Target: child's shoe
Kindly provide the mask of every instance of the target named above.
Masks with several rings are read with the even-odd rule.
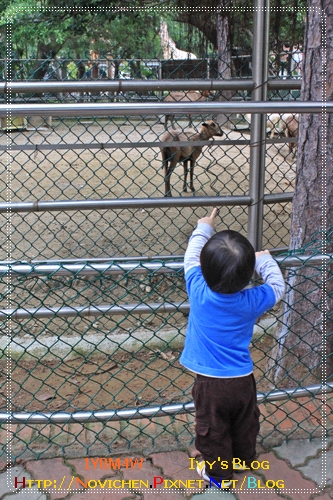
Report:
[[[198,461],[196,468],[197,472],[201,478],[208,482],[210,482],[211,478],[206,474],[205,467],[205,462],[203,461],[199,462]],[[232,483],[231,481],[222,479],[220,480],[221,484],[221,489],[228,489],[231,487]]]

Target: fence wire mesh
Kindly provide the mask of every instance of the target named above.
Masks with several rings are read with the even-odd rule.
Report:
[[[114,422],[111,417],[103,422],[71,422],[70,414],[81,411],[96,412],[107,409],[161,407],[170,404],[190,402],[193,376],[178,363],[184,339],[189,308],[185,288],[181,259],[173,261],[130,262],[112,261],[103,263],[103,271],[94,263],[85,262],[72,269],[69,265],[60,264],[46,273],[35,264],[26,264],[23,272],[16,272],[12,267],[13,283],[10,300],[11,309],[1,313],[2,331],[7,328],[8,317],[11,322],[11,338],[2,358],[0,394],[4,402],[10,384],[11,400],[9,404],[11,411],[38,414],[67,412],[68,423],[27,424],[11,425],[10,451],[12,460],[33,455],[46,457],[60,449],[67,454],[103,450],[108,453],[130,449],[137,450],[144,443],[145,449],[169,447],[193,442],[193,414],[178,414],[137,421],[129,420]],[[294,357],[294,350],[300,342],[306,346],[304,354],[293,361],[282,382],[287,380],[293,388],[322,384],[321,336],[317,345],[309,345],[309,336],[313,330],[312,318],[307,322],[308,328],[297,334],[297,342],[277,355],[276,349],[280,341],[280,332],[286,320],[283,302],[258,320],[251,346],[258,391],[266,395],[260,404],[262,419],[260,438],[264,444],[292,437],[307,437],[320,436],[323,430],[320,415],[321,397],[314,397],[271,402],[268,397],[275,389],[275,372],[283,363],[285,357]],[[316,293],[321,280],[322,265],[313,265],[304,258],[296,268],[288,265],[289,253],[277,257],[281,267],[299,280],[300,288],[305,280],[308,287],[288,310],[295,319],[289,328],[292,332],[299,321],[299,304],[312,315],[314,310],[320,312],[320,298]],[[318,352],[318,360],[310,371],[306,352]],[[306,256],[319,254],[318,249],[307,247]],[[332,259],[326,264],[330,270],[328,281],[332,282]],[[10,381],[4,375],[10,362]],[[2,437],[3,448],[7,448],[4,431]],[[3,284],[2,297],[6,301],[6,290]],[[291,286],[286,274],[289,294]],[[60,432],[65,424],[66,433]]]
[[[13,263],[25,262],[24,272],[9,271],[14,284],[8,286],[8,273],[3,271],[1,277],[1,318],[3,331],[10,331],[1,361],[0,395],[5,409],[7,393],[12,395],[7,407],[14,412],[49,414],[119,410],[190,402],[193,376],[183,370],[178,361],[184,338],[189,307],[184,285],[182,258],[189,236],[197,220],[210,210],[204,203],[200,206],[147,207],[114,209],[32,210],[23,207],[10,213],[10,257]],[[25,116],[1,120],[0,148],[8,153],[0,158],[3,173],[10,167],[10,198],[12,203],[45,201],[120,200],[150,199],[164,196],[164,178],[159,142],[165,128],[164,117],[148,115],[102,118]],[[60,424],[48,418],[46,423],[25,422],[5,425],[1,436],[2,450],[13,462],[19,458],[90,453],[111,453],[134,450],[168,449],[193,442],[193,413],[169,415],[166,411],[164,416],[115,421],[112,416],[99,423],[88,417],[76,421],[69,418]],[[266,394],[261,404],[262,421],[260,439],[264,444],[295,436],[312,437],[322,434],[320,395],[277,402],[268,400],[275,387],[273,361],[279,366],[284,364],[278,357],[279,333],[285,319],[283,304],[259,320],[251,349],[259,391]],[[251,115],[218,115],[224,134],[220,141],[205,147],[195,167],[194,192],[183,193],[182,167],[176,166],[171,181],[173,195],[179,197],[247,196],[249,191]],[[178,71],[173,60],[152,64],[136,62],[139,74],[133,73],[134,64],[121,61],[117,70],[114,61],[98,60],[95,76],[82,73],[86,61],[58,61],[53,73],[61,80],[71,77],[87,79],[109,78],[110,67],[117,71],[113,77],[141,77],[148,66],[154,78],[212,78],[212,61],[184,61]],[[266,145],[265,195],[292,193],[295,179],[295,155],[284,138],[289,117],[281,116],[277,122],[272,114],[267,120],[267,132],[272,138]],[[20,94],[10,96],[13,103],[105,101],[166,101],[168,91],[115,93],[108,92]],[[289,243],[291,201],[265,204],[263,247],[286,249]],[[309,310],[320,311],[320,300],[312,299],[321,282],[321,266],[302,262],[295,272],[311,286],[301,299]],[[293,388],[321,384],[320,358],[309,373],[306,356],[289,369]],[[221,206],[218,223],[246,234],[248,207],[240,203],[233,206]],[[35,79],[41,67],[47,74],[55,59],[37,65],[35,60],[10,68],[14,79]],[[211,92],[206,100],[251,100],[251,93],[247,91]],[[270,100],[299,99],[298,91],[270,91]],[[3,175],[0,180],[2,202],[8,201],[8,185]],[[188,126],[189,116],[176,115],[175,122],[181,130]],[[47,272],[38,270],[42,261],[51,261],[55,268]],[[1,237],[1,260],[7,261],[4,232]],[[196,128],[208,117],[195,115],[191,117]],[[319,253],[318,245],[305,250],[315,255]],[[305,329],[298,341],[304,342],[310,330]],[[3,227],[9,221],[4,210],[1,215]],[[78,263],[79,268],[68,268],[70,262]],[[184,97],[190,100],[190,92],[183,91]],[[289,254],[279,257],[282,264]],[[9,378],[5,375],[10,362]]]

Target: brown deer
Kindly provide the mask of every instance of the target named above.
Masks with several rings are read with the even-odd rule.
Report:
[[[175,142],[175,146],[160,146],[164,171],[165,187],[165,196],[172,196],[171,192],[170,181],[171,175],[178,162],[183,162],[184,174],[183,191],[187,193],[187,184],[188,162],[190,162],[190,187],[191,191],[195,191],[193,184],[193,176],[195,163],[202,151],[202,146],[193,146],[190,144],[183,146],[177,146],[177,141],[204,141],[209,139],[214,136],[222,136],[223,132],[218,124],[212,120],[208,120],[202,124],[200,132],[196,132],[192,129],[179,130],[171,129],[164,133],[161,138],[161,142]]]

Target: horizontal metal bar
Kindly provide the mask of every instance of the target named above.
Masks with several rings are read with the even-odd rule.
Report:
[[[98,257],[89,259],[88,263],[91,264],[106,263],[111,264],[119,262],[121,263],[134,262],[138,262],[143,263],[146,261],[153,261],[157,262],[162,261],[173,261],[182,260],[184,256],[183,254],[178,254],[170,255],[172,254],[160,255],[146,255],[129,256],[108,257],[109,258]],[[63,259],[55,261],[54,259],[38,260],[33,260],[29,261],[29,264],[36,265],[47,264],[49,263],[54,264],[56,261],[58,265],[60,263],[63,265],[68,264],[72,264],[87,263],[87,258],[72,258],[68,259]],[[5,263],[6,264],[10,264],[13,262],[5,261],[0,261],[0,265]],[[287,251],[287,248],[282,249]]]
[[[117,275],[127,273],[139,274],[179,272],[183,270],[184,265],[183,256],[179,256],[179,260],[175,260],[175,256],[169,256],[170,261],[166,262],[158,261],[157,257],[149,258],[133,257],[129,263],[125,257],[122,262],[120,257],[117,264],[113,261],[116,259],[104,259],[103,262],[96,262],[89,260],[78,259],[82,263],[66,261],[49,261],[45,263],[39,262],[32,263],[24,262],[12,262],[4,261],[0,262],[0,275],[11,274],[12,279],[18,276],[73,276]],[[275,260],[282,268],[291,267],[312,266],[316,265],[321,266],[333,260],[333,254],[325,255],[276,256]],[[270,250],[273,254],[274,249]]]
[[[280,246],[282,247],[270,248],[272,249],[266,248],[270,251],[271,255],[275,255],[281,253],[285,253],[289,251],[288,246]],[[33,262],[32,260],[31,262]]]
[[[208,90],[212,91],[231,90],[246,90],[251,91],[254,87],[254,82],[250,79],[240,79],[220,80],[216,79],[184,80],[142,80],[138,79],[126,80],[121,79],[117,80],[89,81],[66,81],[62,82],[52,81],[36,81],[22,82],[16,81],[0,83],[0,94],[32,93],[37,94],[47,93],[76,92],[109,92],[118,94],[122,92],[139,91],[169,91]],[[301,89],[301,80],[295,79],[272,79],[268,81],[268,89],[275,90],[292,90]]]
[[[131,198],[112,200],[81,200],[18,202],[4,202],[0,203],[0,213],[34,212],[51,211],[86,210],[107,210],[143,209],[158,208],[181,207],[214,206],[250,206],[252,202],[251,197],[239,195],[238,196],[212,197],[173,197],[149,198],[141,199]],[[286,203],[292,201],[293,196],[293,192],[270,194],[264,196],[264,204]]]
[[[254,82],[250,79],[219,80],[215,79],[185,80],[141,80],[137,79],[127,80],[120,79],[118,80],[55,82],[57,81],[36,81],[22,82],[16,81],[0,83],[0,94],[11,93],[30,93],[39,94],[43,93],[78,92],[110,92],[118,94],[122,92],[137,91],[169,91],[208,90],[212,91],[231,90],[246,90],[251,91],[254,87]],[[296,90],[301,89],[301,80],[295,79],[272,79],[268,81],[268,89],[273,90]]]
[[[125,257],[122,262],[114,263],[114,259],[104,259],[103,262],[98,263],[87,260],[81,263],[71,263],[67,261],[49,261],[45,263],[12,262],[4,261],[0,262],[0,275],[11,274],[12,279],[19,276],[80,276],[89,276],[131,273],[139,274],[179,272],[184,268],[183,256],[179,256],[180,261],[174,260],[174,255],[172,260],[166,262],[157,261],[156,257],[148,261],[139,257],[134,257],[129,263]],[[325,255],[276,256],[274,259],[282,268],[290,267],[313,266],[321,266],[333,260],[333,254]],[[122,260],[119,257],[118,261]]]
[[[224,206],[247,205],[251,205],[251,198],[248,196],[225,196],[223,197],[217,196],[215,197],[171,197],[149,198],[141,199],[131,198],[112,200],[85,200],[53,201],[47,201],[0,203],[0,213],[29,212],[54,211],[83,210],[96,210],[139,209],[181,207],[214,206]]]
[[[154,261],[146,262],[141,262],[141,257],[137,257],[135,261],[115,263],[111,258],[109,262],[97,263],[86,262],[81,264],[77,263],[67,263],[67,264],[56,262],[44,264],[16,263],[18,264],[0,263],[0,276],[10,273],[12,277],[16,276],[46,276],[50,275],[55,276],[84,276],[109,275],[117,275],[127,273],[140,274],[177,272],[183,269],[183,255],[180,261],[171,261],[166,263]]]
[[[286,192],[284,193],[270,194],[264,195],[263,204],[268,205],[278,203],[284,203],[291,202],[293,198],[294,193],[292,192]]]
[[[135,262],[156,261],[173,261],[182,260],[184,256],[183,254],[165,255],[146,255],[129,256],[106,258],[101,257],[89,259],[88,263],[91,264],[106,263],[111,264],[119,262],[124,263],[131,262]],[[29,261],[29,265],[54,264],[55,262],[62,265],[69,264],[77,264],[82,263],[87,264],[87,258],[69,258],[71,259],[51,260],[53,259],[39,260],[34,260]],[[0,265],[5,264],[13,264],[9,261],[0,261]],[[282,249],[287,251],[287,248]]]
[[[261,393],[257,393],[257,398],[258,402],[267,401],[280,401],[286,399],[296,399],[300,397],[311,397],[327,393],[333,392],[333,382],[320,384],[306,387],[293,388],[276,390],[272,390],[271,392]]]
[[[136,315],[156,313],[167,313],[176,311],[189,312],[189,302],[183,302],[181,303],[170,303],[130,304],[124,304],[120,306],[101,305],[97,307],[93,306],[82,306],[72,307],[68,306],[62,307],[48,307],[17,309],[4,309],[0,310],[0,319],[5,319],[9,318],[17,320],[32,318],[46,318],[59,317],[88,316],[110,315],[111,316],[129,314]]]
[[[308,255],[286,256],[278,256],[274,258],[280,266],[281,268],[298,267],[307,266],[311,267],[316,266],[320,267],[329,264],[333,259],[333,254],[328,254],[324,255],[320,254],[318,255]]]
[[[61,144],[14,144],[0,145],[0,150],[11,152],[16,150],[21,151],[28,151],[30,150],[36,152],[40,151],[71,150],[80,150],[87,149],[91,150],[96,149],[102,150],[113,149],[129,149],[161,147],[167,147],[175,145],[174,141],[168,141],[164,142],[158,141],[150,142],[138,141],[140,142],[128,143],[113,143],[115,142],[104,143],[82,144],[84,143],[69,144],[65,143]],[[251,140],[223,140],[217,141],[213,139],[211,140],[201,141],[177,141],[177,146],[181,147],[183,146],[187,146],[190,142],[191,146],[220,146],[243,145],[249,145]],[[291,142],[293,139],[288,139],[282,142]]]
[[[43,94],[41,93],[80,92],[109,92],[118,94],[122,92],[127,92],[134,91],[138,92],[145,91],[171,91],[208,90],[212,91],[227,90],[247,90],[251,91],[254,85],[253,81],[249,79],[219,80],[215,79],[185,80],[152,80],[130,79],[121,79],[117,80],[87,81],[36,81],[22,82],[16,81],[0,83],[0,94],[28,93]],[[294,82],[290,79],[292,86]]]
[[[93,411],[83,411],[71,413],[62,412],[52,413],[47,412],[39,413],[35,412],[31,413],[12,413],[0,412],[0,424],[4,424],[9,423],[13,424],[24,423],[34,424],[45,423],[51,423],[55,424],[79,422],[83,423],[90,422],[117,421],[122,420],[147,418],[150,417],[157,417],[169,415],[174,415],[180,413],[188,413],[194,411],[194,403],[181,404],[177,403],[169,405],[119,410]]]
[[[30,424],[47,424],[78,423],[128,420],[132,420],[144,418],[151,418],[195,412],[194,402],[187,403],[177,403],[165,405],[158,405],[150,407],[116,410],[92,411],[83,411],[71,413],[63,412],[45,412],[41,413],[35,412],[0,412],[0,424],[17,424],[21,423]],[[257,392],[257,398],[258,404],[265,401],[272,402],[287,399],[295,399],[301,397],[312,397],[333,392],[333,383],[328,383],[325,385],[316,385],[303,388],[282,389],[265,393]]]
[[[274,79],[269,79],[267,83],[268,89],[271,90],[301,90],[302,80],[300,79],[296,79],[292,78],[288,79],[281,79],[278,78]]]
[[[63,104],[0,104],[0,116],[4,117],[25,116],[63,116],[67,117],[74,116],[125,116],[138,115],[143,116],[147,115],[174,114],[189,114],[193,113],[202,114],[209,114],[254,113],[312,113],[333,112],[333,102],[319,102],[299,101],[277,102],[266,101],[260,102],[203,102],[187,103],[179,102],[175,104],[169,103],[89,103]]]
[[[163,145],[164,147],[175,146],[173,141],[165,142],[158,141],[150,142],[138,141],[140,142],[124,143],[117,143],[113,142],[105,143],[96,143],[88,144],[83,143],[43,144],[6,144],[0,145],[0,151],[32,151],[36,152],[40,151],[79,150],[83,150],[87,149],[92,150],[96,149],[100,150],[117,149],[131,149],[160,147]],[[245,146],[250,145],[250,140],[243,139],[239,140],[216,140],[201,141],[190,141],[192,146],[231,146],[235,145],[240,146]],[[277,144],[296,143],[298,138],[286,138],[270,139],[266,139],[266,144]],[[177,141],[177,146],[184,146],[188,145],[189,141]]]

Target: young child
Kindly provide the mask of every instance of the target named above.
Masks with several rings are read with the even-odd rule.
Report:
[[[196,434],[195,445],[201,454],[204,461],[198,464],[197,470],[201,477],[208,481],[212,478],[220,483],[222,479],[224,488],[230,487],[234,470],[244,461],[247,467],[256,457],[256,440],[259,430],[259,410],[257,405],[255,381],[253,375],[253,364],[250,356],[249,347],[256,319],[276,304],[284,295],[285,285],[279,268],[267,250],[255,253],[253,247],[245,237],[234,231],[228,230],[215,233],[213,222],[218,209],[214,209],[209,217],[201,218],[189,241],[184,260],[185,276],[190,304],[190,312],[184,349],[180,359],[180,363],[197,375],[192,391],[196,413]],[[245,289],[255,270],[264,280],[263,285]]]

